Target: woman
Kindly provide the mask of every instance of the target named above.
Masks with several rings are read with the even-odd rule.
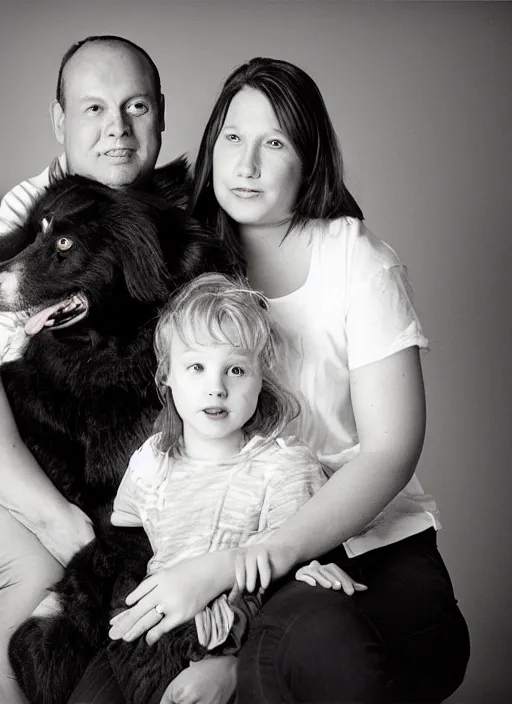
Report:
[[[234,575],[252,591],[259,578],[272,581],[261,615],[254,620],[238,663],[238,701],[242,704],[261,702],[441,702],[461,684],[469,656],[469,636],[436,544],[436,531],[440,526],[435,502],[424,494],[415,474],[425,433],[425,400],[419,350],[428,346],[415,312],[406,272],[393,251],[364,227],[361,212],[343,183],[342,162],[334,131],[317,86],[308,75],[290,63],[269,59],[253,59],[230,74],[214,107],[199,149],[191,211],[218,230],[244,261],[249,283],[270,299],[270,309],[288,337],[287,381],[303,394],[303,412],[295,432],[311,445],[332,475],[324,487],[265,543],[237,553],[226,551],[182,563],[166,571],[148,589],[138,587],[127,600],[130,607],[111,630],[111,637],[132,640],[147,631],[148,643],[196,613],[233,583]],[[216,685],[204,688],[204,676],[196,666],[184,671],[169,688],[168,702],[224,702],[233,682],[233,662],[206,663],[202,667],[216,668]],[[335,590],[314,587],[283,577],[319,554],[323,563],[334,562],[369,589],[349,596]],[[316,567],[318,585],[324,580]]]
[[[338,142],[319,90],[310,77],[290,63],[268,59],[254,59],[233,72],[225,84],[206,128],[197,163],[193,210],[242,251],[250,284],[270,298],[271,311],[288,335],[290,352],[289,381],[303,392],[307,404],[297,431],[334,473],[327,485],[275,536],[275,541],[294,547],[289,567],[334,548],[331,559],[369,587],[352,597],[292,582],[272,594],[254,627],[239,662],[240,701],[442,701],[461,683],[469,654],[467,629],[455,601],[450,581],[435,544],[435,529],[440,528],[434,503],[424,495],[414,472],[424,442],[425,404],[419,349],[428,345],[412,305],[406,273],[393,251],[364,228],[361,212],[344,186]],[[311,648],[311,632],[315,633],[315,648]]]

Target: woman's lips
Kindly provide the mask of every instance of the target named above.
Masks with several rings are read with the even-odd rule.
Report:
[[[253,198],[261,195],[262,191],[254,189],[237,188],[232,189],[232,191],[237,197],[247,199]]]

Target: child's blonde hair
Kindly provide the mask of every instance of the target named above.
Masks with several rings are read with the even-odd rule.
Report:
[[[155,431],[160,433],[157,444],[159,451],[179,454],[183,429],[182,421],[178,414],[167,382],[170,370],[171,337],[177,334],[185,344],[229,344],[253,355],[259,361],[262,378],[262,385],[255,413],[242,429],[249,438],[257,434],[269,439],[279,437],[288,423],[298,415],[300,407],[295,397],[287,390],[278,377],[278,351],[282,345],[282,338],[277,325],[270,315],[267,301],[262,294],[249,288],[245,280],[241,278],[229,278],[223,274],[212,273],[201,275],[181,288],[172,298],[160,317],[155,334],[155,348],[157,360],[156,384],[163,403],[163,408],[155,423]]]

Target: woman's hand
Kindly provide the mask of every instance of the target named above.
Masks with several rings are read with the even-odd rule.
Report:
[[[73,555],[93,539],[95,535],[91,520],[79,507],[72,503],[68,503],[66,509],[55,514],[34,531],[41,542],[54,557],[65,567],[73,556]]]
[[[302,581],[312,586],[320,586],[324,588],[338,590],[343,589],[346,595],[351,595],[356,591],[363,591],[367,590],[367,586],[356,582],[345,572],[332,562],[326,565],[320,564],[317,560],[313,560],[309,565],[301,567],[296,573],[295,577],[297,581]]]
[[[143,580],[139,586],[127,596],[126,603],[130,608],[114,617],[110,622],[112,627],[109,633],[110,638],[115,640],[121,638],[126,641],[132,641],[147,631],[146,641],[150,645],[156,642],[164,633],[193,618],[213,599],[226,589],[224,584],[218,585],[215,581],[215,566],[226,558],[229,551],[225,551],[183,561],[169,568],[165,568]]]
[[[166,690],[160,704],[227,704],[236,687],[236,656],[220,656],[206,658],[198,662],[191,662],[189,667],[182,671],[170,684]]]

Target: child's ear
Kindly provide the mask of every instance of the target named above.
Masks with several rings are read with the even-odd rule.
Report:
[[[163,391],[171,396],[172,396],[171,385],[171,376],[170,371],[168,368],[166,371],[162,370],[159,380],[160,385],[163,387]]]

